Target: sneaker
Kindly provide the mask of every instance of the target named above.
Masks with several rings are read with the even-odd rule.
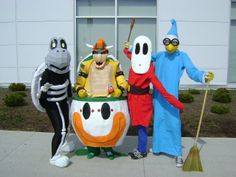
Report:
[[[147,156],[147,153],[142,153],[136,149],[134,150],[132,150],[134,151],[127,154],[133,159],[139,159],[143,158]]]
[[[66,156],[62,155],[58,154],[60,155],[53,156],[50,160],[50,164],[52,165],[56,165],[55,166],[63,168],[64,167],[68,166],[70,161],[69,162],[69,158]]]
[[[176,157],[176,167],[181,168],[183,165],[183,161],[181,156],[177,156],[179,157]]]
[[[87,155],[87,159],[91,159],[95,157],[95,153],[91,152],[90,151]]]
[[[75,145],[73,141],[68,141],[70,142],[66,141],[65,142],[62,146],[61,149],[63,152],[70,152],[74,151],[75,147]]]

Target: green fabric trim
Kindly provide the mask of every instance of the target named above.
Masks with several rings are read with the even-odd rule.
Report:
[[[113,101],[126,100],[127,100],[127,97],[107,97],[109,98],[105,97],[90,98],[86,97],[88,98],[81,98],[78,96],[74,96],[73,99],[74,100],[82,101],[87,102],[105,102],[109,101],[109,102]]]

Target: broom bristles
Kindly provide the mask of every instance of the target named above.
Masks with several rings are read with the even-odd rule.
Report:
[[[199,149],[198,148],[195,144],[190,150],[190,151],[185,161],[182,169],[184,170],[182,171],[198,171],[202,172],[203,170],[200,157],[199,153]]]

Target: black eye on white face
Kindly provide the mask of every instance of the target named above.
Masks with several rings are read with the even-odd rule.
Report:
[[[144,43],[142,47],[142,51],[145,56],[148,52],[148,47],[147,43]],[[135,53],[137,56],[140,52],[140,45],[138,42],[135,46]]]
[[[89,118],[91,114],[91,109],[89,103],[85,103],[83,107],[83,108],[82,112],[83,116],[86,120],[89,119]]]
[[[110,116],[111,112],[110,109],[111,111],[109,104],[108,103],[104,103],[101,108],[101,112],[103,119],[107,120]]]
[[[53,39],[50,44],[50,49],[55,49],[57,46],[57,40],[55,39]]]
[[[143,53],[145,56],[148,52],[148,47],[147,43],[144,43],[143,46]]]
[[[67,45],[65,41],[65,40],[62,39],[60,42],[61,48],[63,49],[67,49]]]

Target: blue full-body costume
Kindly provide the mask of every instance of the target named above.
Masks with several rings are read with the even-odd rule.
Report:
[[[171,94],[178,98],[179,83],[183,73],[185,69],[189,77],[193,80],[197,82],[205,82],[205,72],[199,70],[195,67],[186,53],[182,52],[177,49],[179,44],[177,32],[176,21],[172,19],[172,27],[163,41],[166,48],[166,51],[155,53],[152,54],[152,59],[155,63],[155,73],[167,91]],[[181,122],[179,112],[179,110],[172,106],[165,100],[161,94],[154,89],[154,94],[153,98],[154,106],[154,116],[153,139],[153,148],[152,146],[153,153],[165,153],[177,157],[182,156],[181,133]]]
[[[153,144],[153,152],[158,153],[163,152],[175,156],[182,156],[181,143],[181,122],[179,114],[179,110],[174,107],[168,103],[160,93],[154,89],[154,121]],[[177,50],[177,51],[171,54],[167,52],[160,52],[152,55],[152,58],[155,63],[155,73],[158,77],[167,91],[171,94],[178,98],[178,94],[179,86],[180,79],[185,69],[186,69],[188,76],[193,80],[197,82],[201,82],[204,77],[205,72],[198,70],[192,63],[190,59],[186,53]]]

